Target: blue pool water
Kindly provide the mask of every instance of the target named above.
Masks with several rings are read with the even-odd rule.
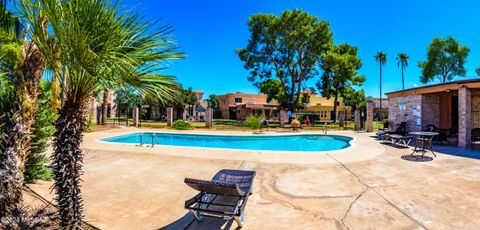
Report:
[[[136,133],[106,138],[101,140],[107,142],[120,143],[139,144],[141,139],[144,144],[152,144],[152,138],[155,145],[182,146],[194,147],[215,148],[239,149],[246,150],[260,150],[283,151],[323,151],[344,149],[350,146],[350,142],[352,138],[344,136],[334,135],[293,135],[271,136],[247,136],[213,135],[181,134],[159,133],[143,132],[145,133]]]

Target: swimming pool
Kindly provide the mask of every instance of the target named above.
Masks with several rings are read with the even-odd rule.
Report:
[[[140,144],[141,141],[144,144],[151,145],[153,139],[154,145],[179,146],[188,147],[217,148],[230,149],[253,150],[282,151],[305,151],[312,152],[338,150],[351,146],[350,141],[354,138],[337,135],[319,135],[313,134],[261,136],[263,135],[253,136],[215,135],[193,134],[182,134],[162,133],[142,132],[110,137],[101,139],[101,141],[114,143],[135,144]]]

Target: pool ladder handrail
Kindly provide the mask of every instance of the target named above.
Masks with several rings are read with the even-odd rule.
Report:
[[[155,144],[155,137],[157,137],[156,133],[152,133],[152,143],[151,147],[153,148]]]
[[[158,137],[156,133],[152,133],[152,142],[151,147],[154,147],[155,143],[155,137],[156,139],[156,136],[158,141]],[[143,141],[144,137],[143,139],[145,133],[143,131],[140,136],[140,140],[139,147],[142,147],[143,145]]]

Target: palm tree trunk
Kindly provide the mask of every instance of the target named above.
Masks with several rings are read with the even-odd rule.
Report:
[[[61,105],[60,85],[61,65],[57,60],[54,65],[54,73],[53,78],[51,82],[51,89],[52,93],[51,98],[51,102],[53,110],[53,111],[57,112],[60,109]]]
[[[62,229],[75,229],[81,227],[83,216],[83,206],[80,186],[83,164],[83,154],[80,145],[83,140],[83,132],[86,128],[87,120],[86,106],[82,99],[77,100],[67,99],[60,111],[60,115],[55,125],[57,130],[55,134],[54,143],[54,152],[52,156],[52,165],[54,181],[54,189],[57,195],[56,200],[58,204],[60,217],[60,222]]]
[[[3,143],[4,151],[0,159],[0,178],[2,178],[0,186],[0,217],[9,216],[12,210],[18,206],[22,199],[23,174],[27,157],[31,146],[32,130],[32,126],[35,120],[35,115],[37,108],[36,104],[39,90],[39,84],[45,65],[44,58],[37,46],[31,43],[24,43],[22,50],[23,61],[22,72],[23,77],[19,77],[17,84],[17,96],[16,100],[13,104],[13,114],[7,125],[5,133],[6,138]]]
[[[402,90],[404,90],[405,89],[404,84],[404,65],[402,62],[401,66],[402,64],[401,72],[402,70]]]
[[[380,87],[380,104],[379,108],[380,108],[379,118],[380,122],[383,118],[382,103],[382,64],[380,60],[380,85],[379,83]]]
[[[101,121],[101,125],[106,125],[107,116],[108,102],[109,98],[109,93],[108,89],[104,89],[103,94],[102,111]]]

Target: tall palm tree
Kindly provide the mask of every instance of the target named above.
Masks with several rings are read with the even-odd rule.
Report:
[[[119,86],[130,85],[138,90],[153,93],[163,100],[174,99],[176,84],[173,77],[157,75],[157,72],[165,67],[165,62],[171,59],[184,57],[181,53],[175,52],[176,46],[172,41],[170,34],[171,26],[163,26],[153,32],[151,22],[145,20],[136,14],[130,14],[120,8],[118,2],[111,2],[107,0],[86,1],[82,0],[61,1],[55,0],[44,0],[39,3],[34,0],[23,0],[21,6],[24,15],[33,26],[31,27],[32,40],[42,43],[44,30],[35,23],[35,14],[44,13],[50,24],[50,30],[58,41],[61,51],[60,58],[62,66],[65,70],[63,84],[64,102],[59,112],[59,117],[55,125],[57,130],[53,141],[54,151],[52,158],[52,164],[54,184],[62,228],[72,229],[81,228],[83,216],[83,209],[81,193],[81,180],[83,161],[83,156],[80,146],[86,126],[86,109],[89,100],[99,87],[103,88],[112,85]],[[52,48],[40,46],[41,50],[46,50]]]
[[[0,144],[3,148],[3,152],[0,156],[0,176],[1,180],[0,187],[0,218],[11,215],[13,210],[18,207],[22,199],[23,174],[27,157],[31,147],[32,131],[32,126],[37,108],[36,104],[40,81],[45,65],[45,60],[37,45],[30,41],[24,41],[21,49],[21,53],[11,75],[15,77],[16,92],[15,99],[12,103],[12,109],[11,116],[5,127],[5,137]],[[17,39],[20,39],[21,31],[20,21],[10,12],[5,8],[5,1],[0,1],[0,17],[3,19],[1,23],[1,30],[5,32],[14,34]]]
[[[404,90],[405,89],[404,84],[404,69],[408,67],[408,60],[409,56],[405,53],[399,53],[398,55],[397,53],[398,66],[401,67],[402,77],[402,90]]]
[[[383,119],[382,108],[382,69],[383,65],[385,65],[387,61],[387,54],[383,52],[378,52],[375,57],[375,60],[379,62],[380,72],[380,81],[379,85],[380,89],[380,115],[379,119],[381,120]]]

